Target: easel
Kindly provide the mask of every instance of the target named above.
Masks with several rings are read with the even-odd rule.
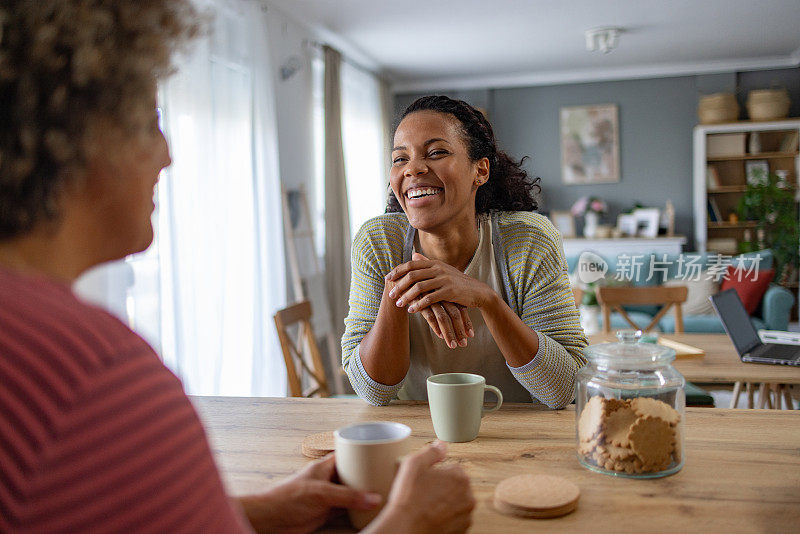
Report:
[[[312,302],[314,312],[312,318],[313,328],[317,334],[321,332],[326,341],[328,357],[332,372],[334,394],[341,394],[345,392],[338,341],[334,338],[323,268],[315,250],[315,237],[305,187],[301,185],[297,190],[288,190],[282,187],[283,222],[291,281],[296,300],[308,300]],[[310,354],[310,350],[307,346],[303,356]]]

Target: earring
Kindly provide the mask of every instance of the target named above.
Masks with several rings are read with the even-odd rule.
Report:
[[[476,186],[478,186],[482,185],[483,182],[479,179],[476,179],[475,182],[474,182]]]

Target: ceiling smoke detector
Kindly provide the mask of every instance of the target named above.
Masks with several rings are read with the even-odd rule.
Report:
[[[618,43],[619,36],[623,29],[614,27],[607,27],[603,28],[592,29],[585,31],[586,47],[589,52],[600,51],[604,53],[608,53],[615,49]]]

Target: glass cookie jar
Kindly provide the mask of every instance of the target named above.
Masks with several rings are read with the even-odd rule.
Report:
[[[590,470],[616,476],[636,478],[651,478],[667,476],[680,470],[684,463],[683,436],[685,397],[685,379],[671,364],[675,357],[674,350],[659,345],[639,342],[641,331],[622,331],[617,333],[619,343],[608,343],[586,347],[586,353],[589,363],[579,371],[576,384],[576,428],[577,452],[580,462]]]

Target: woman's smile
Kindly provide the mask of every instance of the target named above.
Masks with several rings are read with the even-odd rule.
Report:
[[[394,194],[414,227],[422,231],[430,231],[443,225],[464,224],[470,227],[474,220],[475,188],[473,184],[477,171],[475,164],[470,160],[462,133],[456,120],[446,114],[430,111],[423,111],[406,116],[396,130],[390,181]]]

